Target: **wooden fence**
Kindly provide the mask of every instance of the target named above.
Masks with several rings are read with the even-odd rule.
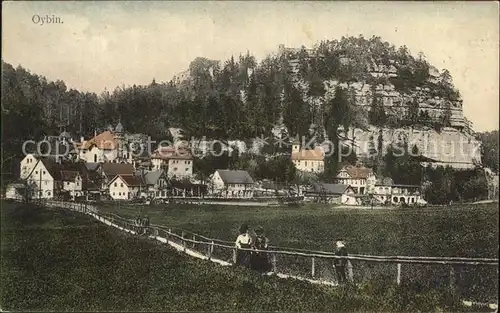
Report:
[[[498,291],[498,258],[492,258],[393,256],[383,256],[352,254],[346,257],[340,257],[331,252],[319,251],[271,246],[268,250],[240,249],[267,254],[272,266],[272,271],[283,275],[322,282],[335,284],[336,280],[332,264],[333,260],[340,258],[347,259],[352,266],[354,282],[360,283],[372,280],[379,282],[401,284],[416,284],[421,287],[441,287],[449,288],[463,297],[496,299]],[[162,238],[164,242],[178,245],[185,252],[194,252],[206,259],[229,265],[235,263],[237,250],[233,242],[208,237],[188,231],[161,225],[152,224],[148,227],[137,224],[134,220],[128,219],[112,213],[99,212],[95,206],[77,203],[50,201],[42,203],[47,206],[66,208],[88,214],[103,222],[107,222],[112,225],[133,234],[150,236],[157,239]],[[482,286],[486,288],[476,288]]]

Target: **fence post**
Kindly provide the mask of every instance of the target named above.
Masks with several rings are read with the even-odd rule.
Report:
[[[316,258],[312,257],[311,270],[312,278],[316,277],[315,276],[315,259]]]
[[[272,256],[272,268],[274,273],[277,273],[277,264],[276,253],[273,253]]]
[[[183,230],[182,232],[182,239],[183,251],[186,252],[186,243],[184,239],[185,234]]]
[[[193,240],[192,246],[193,250],[195,247],[195,242],[194,241],[196,241],[196,235],[193,234]]]
[[[397,285],[400,285],[401,281],[401,263],[398,263],[397,266]]]
[[[208,260],[211,260],[212,251],[213,247],[213,242],[212,240],[211,244],[208,245]]]
[[[237,247],[233,248],[233,264],[236,264],[237,258],[237,248],[235,248]]]
[[[171,233],[171,229],[169,228],[166,235],[166,239],[167,245],[169,242],[170,235]]]
[[[453,266],[450,266],[450,283],[449,287],[453,292],[455,288],[456,279],[455,274],[455,270]]]

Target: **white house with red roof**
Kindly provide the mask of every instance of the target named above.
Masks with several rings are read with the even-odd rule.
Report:
[[[119,122],[113,131],[112,128],[94,136],[94,137],[88,140],[81,140],[81,142],[76,144],[79,159],[89,163],[103,163],[107,162],[120,163],[132,163],[133,161],[132,154],[126,143],[124,136],[123,127]]]
[[[114,200],[130,200],[141,194],[141,192],[147,192],[147,186],[145,182],[141,176],[129,175],[116,175],[111,181],[108,186],[109,188],[109,193],[110,197]]]
[[[357,166],[349,165],[342,168],[338,173],[336,177],[337,183],[341,184],[350,185],[355,190],[357,194],[366,194],[370,193],[373,189],[375,185],[376,181],[376,177],[373,172],[372,168],[367,168],[363,166]]]
[[[168,177],[184,178],[188,178],[192,177],[193,173],[193,157],[189,149],[181,147],[160,147],[154,151],[151,157],[151,162],[154,170],[164,169]]]

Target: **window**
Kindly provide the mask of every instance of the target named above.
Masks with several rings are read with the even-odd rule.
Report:
[[[305,165],[307,168],[307,161],[305,161]]]
[[[43,170],[42,175],[45,175],[45,171],[44,172]]]
[[[117,187],[117,182],[115,182],[114,185],[114,187]]]
[[[112,195],[115,196],[115,192],[113,192]]]
[[[45,185],[48,185],[48,181],[45,181]]]
[[[35,171],[35,174],[38,174],[38,171]]]
[[[186,168],[185,171],[189,171],[189,168]]]
[[[49,191],[47,193],[49,197],[51,194],[51,192]]]
[[[120,183],[120,187],[123,187],[123,183]]]
[[[177,171],[177,170],[176,166],[174,169],[173,167],[173,171]]]
[[[121,196],[121,192],[119,192],[118,195]]]

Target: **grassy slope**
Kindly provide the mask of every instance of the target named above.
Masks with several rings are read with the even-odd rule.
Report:
[[[60,210],[39,209],[31,206],[2,203],[2,263],[0,299],[2,310],[158,310],[255,311],[394,311],[432,311],[450,301],[442,294],[433,291],[415,294],[402,288],[381,290],[371,289],[359,290],[333,289],[295,281],[286,281],[271,277],[263,277],[247,271],[222,267],[203,261],[186,258],[178,253],[156,243],[125,235],[80,215]]]

